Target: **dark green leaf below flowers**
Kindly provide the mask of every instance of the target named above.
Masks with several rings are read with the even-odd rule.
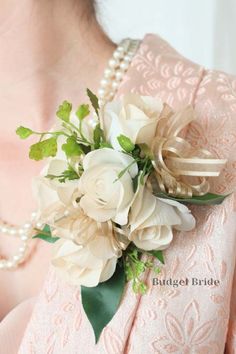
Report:
[[[105,282],[100,283],[95,287],[88,287],[82,286],[81,289],[82,301],[83,307],[88,318],[93,328],[95,337],[96,344],[103,329],[110,321],[113,317],[117,310],[121,300],[125,285],[125,274],[123,266],[119,263],[117,263],[116,270],[114,274],[110,279]]]
[[[163,265],[164,263],[165,265],[164,258],[162,250],[155,250],[147,252],[149,253],[159,260]]]

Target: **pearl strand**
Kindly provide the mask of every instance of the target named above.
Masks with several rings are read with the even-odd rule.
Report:
[[[139,40],[124,39],[118,46],[115,50],[111,59],[109,60],[108,65],[104,72],[103,78],[100,83],[100,88],[98,91],[99,104],[101,108],[107,101],[111,101],[114,97],[123,78],[136,52],[140,42]]]
[[[140,40],[124,39],[115,50],[112,57],[109,61],[108,66],[104,72],[103,78],[100,83],[100,88],[98,91],[99,104],[101,108],[107,101],[109,101],[113,99],[124,76],[136,52],[140,42]],[[43,227],[41,223],[36,222],[37,213],[33,212],[31,217],[31,221],[26,223],[21,227],[16,227],[6,223],[0,219],[0,233],[12,236],[15,236],[20,238],[22,242],[16,254],[8,259],[0,259],[0,270],[3,269],[8,270],[16,268],[25,261],[28,251],[28,244],[32,237],[32,233],[35,227],[39,228]]]
[[[22,263],[24,262],[27,256],[28,250],[28,244],[32,236],[32,232],[35,227],[40,228],[42,227],[42,223],[36,222],[36,215],[38,215],[34,212],[31,216],[31,221],[26,223],[22,226],[18,227],[7,224],[7,223],[0,220],[0,233],[4,234],[5,235],[19,237],[21,241],[21,244],[16,254],[11,257],[12,258],[6,259],[0,258],[0,269],[8,269],[8,270],[16,268]]]

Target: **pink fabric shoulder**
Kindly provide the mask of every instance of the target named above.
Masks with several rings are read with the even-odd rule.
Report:
[[[186,233],[176,233],[172,245],[165,252],[166,264],[163,268],[160,279],[173,279],[188,278],[191,284],[193,278],[202,280],[202,285],[192,285],[177,287],[152,285],[153,274],[145,274],[150,287],[148,294],[142,297],[134,295],[129,284],[117,313],[103,332],[97,345],[95,345],[92,329],[83,311],[80,299],[80,289],[66,284],[51,270],[40,295],[27,328],[19,350],[19,354],[93,354],[97,353],[106,354],[153,354],[177,353],[182,354],[224,354],[224,349],[227,354],[236,353],[236,279],[233,280],[235,267],[236,234],[235,201],[233,194],[220,206],[192,207],[192,211],[197,220],[197,226],[194,231]],[[119,90],[118,96],[129,91],[161,98],[175,109],[193,103],[199,117],[186,132],[186,137],[193,145],[207,148],[219,157],[229,160],[221,176],[213,181],[212,190],[221,193],[231,192],[236,187],[236,163],[234,153],[236,145],[236,78],[214,71],[208,71],[184,58],[158,36],[149,34],[144,39]],[[220,286],[203,284],[205,278],[220,280]]]

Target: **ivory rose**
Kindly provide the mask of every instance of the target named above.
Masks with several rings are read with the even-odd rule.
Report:
[[[121,134],[129,137],[134,144],[145,143],[149,145],[151,144],[155,135],[157,123],[164,105],[160,99],[147,96],[140,96],[136,94],[128,94],[117,100],[108,103],[103,107],[102,118],[103,126],[107,140],[111,143],[114,148],[120,150],[121,148],[116,138]]]
[[[172,200],[155,197],[147,188],[139,184],[139,187],[133,202],[131,209],[129,220],[130,233],[129,236],[130,241],[133,241],[135,245],[141,249],[149,251],[150,250],[162,250],[168,247],[173,238],[172,227],[178,230],[189,231],[195,227],[195,220],[188,208],[182,204]]]
[[[84,157],[83,164],[84,171],[78,183],[79,190],[83,196],[80,201],[80,205],[86,214],[97,221],[102,222],[108,221],[110,219],[121,225],[127,224],[130,205],[134,197],[133,184],[132,178],[136,176],[138,172],[138,167],[134,159],[126,154],[109,148],[103,148],[89,153]],[[123,175],[118,178],[119,173],[127,169]]]
[[[114,273],[116,267],[117,259],[121,254],[116,252],[112,246],[110,235],[106,227],[104,228],[94,227],[94,223],[88,228],[86,233],[83,229],[83,223],[77,223],[75,230],[78,236],[76,239],[80,244],[74,242],[70,240],[60,239],[54,245],[52,263],[59,273],[63,277],[71,283],[77,285],[82,285],[90,287],[94,287],[99,283],[108,280]],[[82,231],[81,238],[78,230]],[[93,228],[93,232],[91,235],[91,226]]]
[[[56,179],[51,179],[40,176],[33,179],[33,192],[38,204],[38,216],[42,222],[50,224],[52,220],[54,220],[55,215],[69,207],[72,206],[74,200],[80,195],[78,189],[78,181],[74,180],[70,181],[68,179],[65,183],[61,183]],[[46,165],[42,172],[43,175],[60,175],[68,166],[66,161],[61,159],[53,159]]]
[[[53,254],[52,263],[59,273],[70,282],[77,285],[95,286],[100,282],[105,281],[111,277],[115,270],[117,259],[122,253],[115,251],[112,245],[111,234],[106,223],[99,224],[84,213],[76,201],[77,197],[81,195],[78,186],[78,180],[61,183],[55,180],[40,177],[35,180],[34,185],[39,205],[40,220],[49,224],[51,228],[52,235],[61,238],[53,245]],[[49,162],[45,169],[46,174],[60,175],[67,167],[66,161],[56,159]]]

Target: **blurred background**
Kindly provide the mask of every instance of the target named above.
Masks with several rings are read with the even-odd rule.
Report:
[[[165,39],[182,54],[193,61],[203,65],[208,68],[220,70],[236,75],[236,0],[97,0],[98,14],[99,20],[109,35],[115,42],[119,42],[123,38],[127,37],[138,38],[142,38],[145,33],[154,33],[158,34]]]

